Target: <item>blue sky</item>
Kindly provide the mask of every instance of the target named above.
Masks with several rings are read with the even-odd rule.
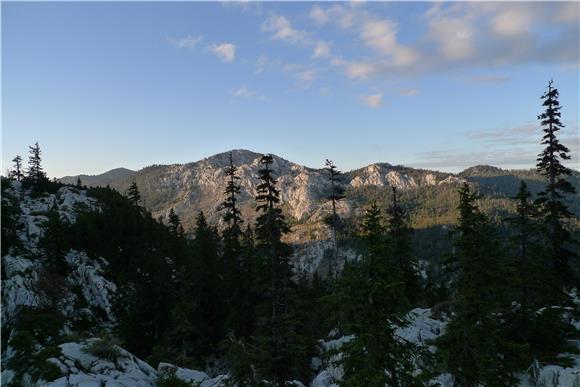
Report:
[[[238,3],[2,3],[2,170],[7,169],[16,153],[26,157],[28,145],[38,141],[44,152],[44,164],[50,176],[101,172],[121,166],[136,170],[147,165],[191,162],[235,147],[267,152],[313,167],[321,167],[325,158],[333,159],[343,171],[379,161],[451,171],[482,163],[508,167],[533,167],[540,134],[535,118],[541,109],[539,97],[551,77],[560,91],[566,128],[561,137],[573,153],[572,167],[579,168],[579,3],[433,3],[366,3],[362,2]]]

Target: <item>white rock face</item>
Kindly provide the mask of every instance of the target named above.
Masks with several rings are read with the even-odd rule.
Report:
[[[116,347],[120,356],[113,361],[99,358],[87,352],[87,346],[98,339],[90,339],[86,341],[65,343],[59,346],[63,355],[47,360],[57,366],[65,376],[49,383],[39,384],[51,387],[86,387],[93,386],[98,387],[102,386],[129,387],[154,387],[157,376],[156,371],[149,365],[122,348]]]
[[[89,209],[98,209],[98,205],[96,200],[87,196],[85,191],[79,191],[71,187],[64,187],[58,190],[56,194],[47,195],[35,198],[22,190],[20,183],[14,181],[8,192],[18,203],[17,207],[20,211],[16,220],[16,233],[23,247],[17,251],[13,249],[6,255],[1,258],[6,278],[2,282],[2,318],[3,324],[9,324],[16,316],[19,310],[25,307],[35,307],[41,305],[42,300],[40,295],[36,292],[36,284],[45,264],[43,256],[38,244],[44,233],[43,223],[47,220],[46,213],[51,210],[57,210],[61,218],[69,222],[76,222],[76,209],[82,207]],[[92,259],[83,253],[72,250],[64,257],[71,268],[71,273],[66,280],[68,285],[80,287],[87,303],[92,306],[101,308],[112,319],[110,300],[116,286],[103,278],[102,274],[105,261]],[[76,314],[88,312],[73,309],[76,294],[66,294],[62,301],[61,306],[63,313],[72,319]]]
[[[580,387],[580,354],[573,355],[574,363],[572,367],[565,368],[560,366],[535,364],[528,373],[519,375],[518,387]],[[437,349],[431,343],[444,333],[447,325],[447,320],[443,318],[439,319],[433,317],[431,309],[417,308],[409,312],[408,317],[410,325],[395,332],[399,337],[427,348],[433,352]],[[322,368],[311,383],[311,387],[337,387],[344,374],[339,364],[341,354],[339,353],[324,360]],[[347,342],[352,339],[352,335],[326,341],[320,341],[320,349],[322,356],[332,350],[338,350]],[[430,380],[430,386],[454,387],[454,379],[452,375],[446,374],[441,374]],[[580,341],[576,341],[576,345],[580,348]]]

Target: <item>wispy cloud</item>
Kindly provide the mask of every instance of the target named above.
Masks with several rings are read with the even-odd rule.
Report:
[[[253,99],[264,100],[265,98],[264,94],[259,93],[256,91],[249,88],[245,85],[243,85],[232,91],[231,90],[230,95],[233,97],[243,99]]]
[[[418,161],[412,165],[421,167],[446,168],[450,170],[458,170],[478,164],[488,164],[501,167],[512,168],[533,168],[536,163],[536,158],[542,147],[540,140],[542,135],[541,128],[535,123],[527,123],[520,126],[491,130],[473,132],[467,135],[467,149],[449,149],[437,151],[423,152],[416,155]],[[578,170],[580,156],[580,126],[571,126],[563,131],[560,139],[563,144],[569,148],[573,160],[565,163]]]
[[[510,78],[506,76],[488,75],[480,75],[478,76],[473,76],[468,79],[471,80],[471,81],[484,84],[502,84],[508,82]]]
[[[365,105],[372,108],[378,108],[382,106],[383,104],[383,95],[382,93],[378,93],[376,94],[364,95],[360,97],[361,102]]]
[[[181,38],[177,38],[167,37],[168,42],[175,46],[176,47],[182,49],[184,48],[191,49],[195,48],[203,39],[203,37],[201,36],[191,36],[189,35]]]
[[[236,48],[234,44],[230,43],[223,43],[221,44],[213,44],[210,48],[211,52],[221,59],[225,63],[233,62],[235,60]]]
[[[272,37],[273,39],[289,41],[289,42],[296,43],[304,41],[306,38],[306,33],[302,31],[297,30],[292,27],[290,20],[283,16],[278,15],[274,15],[269,17],[263,22],[261,27],[263,31],[273,33]]]

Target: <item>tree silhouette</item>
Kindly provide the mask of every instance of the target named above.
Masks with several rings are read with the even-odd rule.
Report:
[[[565,177],[571,174],[571,170],[561,163],[565,160],[570,160],[569,149],[561,143],[557,137],[558,132],[565,126],[561,123],[561,108],[558,89],[554,88],[552,79],[548,84],[547,90],[541,97],[545,111],[538,116],[544,133],[541,144],[546,146],[538,156],[537,170],[547,178],[547,184],[544,190],[539,193],[539,197],[536,202],[542,210],[547,236],[549,240],[549,254],[551,258],[556,277],[561,278],[566,282],[572,280],[573,274],[569,263],[579,255],[569,247],[574,243],[570,233],[563,224],[563,219],[573,217],[564,201],[564,194],[575,193],[575,189]]]
[[[18,155],[12,160],[14,164],[13,169],[9,172],[8,177],[17,181],[22,181],[24,177],[24,174],[22,168],[22,160],[21,156]]]
[[[138,207],[141,200],[141,196],[137,185],[135,181],[133,181],[127,191],[127,196],[131,202],[136,207]]]
[[[332,232],[332,237],[334,260],[334,264],[338,264],[339,254],[337,240],[337,229],[340,221],[336,207],[337,203],[344,198],[344,187],[340,184],[339,179],[341,172],[337,169],[332,160],[326,159],[325,164],[325,170],[328,171],[330,184],[331,185],[328,197],[331,201],[332,207],[332,212],[330,220],[330,224]]]

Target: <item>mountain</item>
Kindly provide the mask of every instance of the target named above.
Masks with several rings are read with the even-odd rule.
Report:
[[[87,190],[69,186],[59,187],[53,192],[36,192],[23,188],[21,183],[2,181],[3,235],[2,272],[2,385],[15,385],[64,387],[101,386],[165,386],[198,385],[208,387],[224,387],[230,384],[228,370],[223,368],[199,370],[185,368],[166,363],[172,358],[153,356],[143,360],[124,344],[109,335],[118,328],[119,316],[133,292],[122,292],[125,285],[119,272],[140,273],[142,259],[126,261],[127,254],[132,248],[168,239],[167,229],[156,239],[138,232],[129,241],[122,237],[123,247],[113,244],[113,248],[104,248],[103,237],[94,232],[75,234],[68,242],[79,246],[78,250],[63,244],[64,272],[54,272],[54,258],[47,254],[44,241],[51,229],[49,218],[55,212],[72,229],[84,230],[87,220],[96,219],[108,208],[122,209],[111,212],[103,219],[111,221],[105,226],[114,234],[127,232],[127,226],[136,224],[126,221],[129,201],[119,202],[119,195],[109,190]],[[318,341],[309,363],[312,371],[308,385],[314,387],[331,387],[341,383],[344,371],[335,361],[340,355],[341,348],[352,339],[352,335],[342,335],[337,328]],[[436,352],[435,340],[445,332],[450,317],[438,305],[431,308],[414,308],[408,312],[408,325],[395,331],[395,335],[425,351]],[[548,387],[579,385],[578,366],[535,362],[533,372],[517,374],[518,385],[528,387],[541,385]],[[431,385],[451,387],[456,384],[450,374],[432,374]],[[166,257],[165,251],[159,251],[159,265],[149,269],[145,278],[164,267],[171,268],[177,262]],[[363,171],[360,175],[373,180],[377,178],[389,180],[373,167],[370,176]],[[137,218],[138,230],[147,223],[147,216]],[[90,247],[97,240],[97,249],[108,252],[101,256]],[[580,362],[580,357],[576,352],[571,359],[572,364]],[[287,386],[306,387],[301,383],[293,380]],[[276,160],[279,168],[288,167],[281,158]],[[86,235],[85,243],[79,243],[78,235]],[[212,158],[204,163],[206,167],[219,159]],[[168,320],[168,315],[159,315],[161,321]],[[578,325],[571,312],[568,318]],[[392,167],[383,165],[388,175]],[[158,250],[148,248],[142,251],[153,252]],[[160,352],[164,356],[172,356],[169,352]],[[143,303],[148,304],[153,300],[146,298]],[[111,213],[121,217],[108,218]],[[67,239],[65,232],[59,240]],[[408,176],[401,181],[411,181]]]
[[[80,178],[83,185],[92,186],[105,186],[110,184],[114,181],[128,177],[133,175],[137,172],[124,168],[116,168],[98,175],[85,175],[85,174],[73,176],[66,176],[59,179],[58,180],[63,183],[68,184],[76,184],[78,179]]]
[[[402,193],[402,199],[406,203],[415,227],[451,224],[456,220],[456,188],[465,181],[475,184],[484,196],[507,211],[510,207],[507,199],[514,195],[521,179],[525,180],[533,192],[538,192],[544,186],[543,179],[535,170],[505,170],[490,166],[475,166],[456,174],[393,165],[386,163],[375,163],[365,167],[344,173],[341,179],[346,188],[346,199],[340,203],[338,210],[345,218],[356,218],[361,212],[361,208],[373,200],[386,207],[391,193],[390,185],[395,187]],[[211,222],[220,225],[221,217],[219,211],[225,179],[224,171],[229,161],[230,152],[237,167],[241,185],[240,204],[244,218],[251,221],[255,215],[255,191],[258,180],[259,160],[262,154],[246,150],[239,149],[219,154],[188,164],[154,165],[135,171],[119,168],[100,175],[91,176],[81,175],[82,184],[89,186],[108,185],[124,193],[134,180],[140,189],[144,204],[155,217],[166,218],[171,208],[180,216],[186,231],[191,231],[196,213],[203,211]],[[326,196],[330,187],[326,171],[304,166],[274,155],[273,171],[278,178],[283,208],[294,227],[289,239],[296,241],[327,239],[328,229],[321,221],[328,215],[330,208]],[[580,214],[580,199],[577,195],[572,198],[571,210]],[[575,171],[570,181],[580,189],[580,174]],[[76,180],[75,176],[60,178],[62,182],[75,184]]]

